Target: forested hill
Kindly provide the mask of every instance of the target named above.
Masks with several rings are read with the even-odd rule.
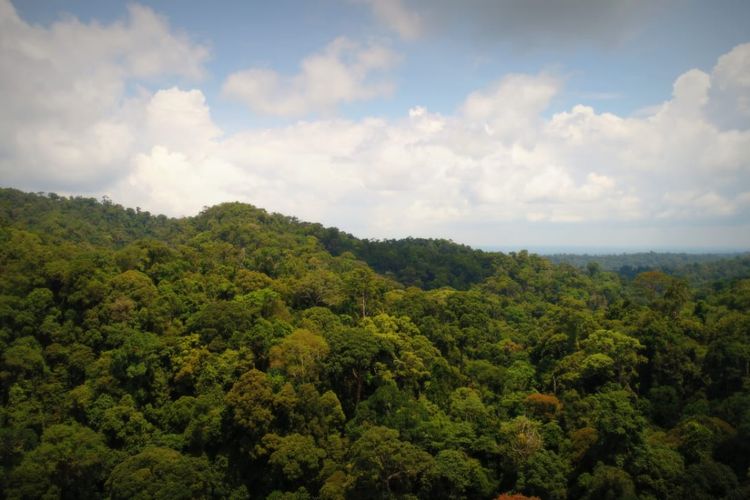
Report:
[[[449,240],[410,238],[398,240],[376,240],[358,239],[335,228],[325,228],[318,224],[313,224],[306,227],[307,232],[317,237],[328,251],[335,255],[339,255],[344,252],[350,252],[360,259],[368,263],[375,271],[392,277],[401,283],[428,289],[432,289],[447,286],[462,290],[468,289],[472,284],[476,284],[491,276],[498,265],[502,265],[505,258],[502,254],[473,249],[465,245],[458,244]]]
[[[265,211],[247,204],[229,203],[207,209],[196,217],[173,219],[132,208],[124,208],[106,199],[99,201],[92,198],[23,193],[17,190],[0,188],[0,222],[5,226],[32,230],[54,240],[82,242],[119,248],[138,239],[151,238],[164,241],[183,242],[208,229],[218,239],[243,246],[250,243],[240,233],[248,231],[272,240],[282,233],[293,237],[314,236],[322,247],[335,257],[347,253],[365,262],[375,271],[408,286],[415,286],[428,290],[446,286],[461,290],[466,290],[492,276],[498,268],[507,267],[516,255],[482,251],[447,240],[412,238],[384,240],[360,239],[340,230]],[[617,255],[592,255],[558,254],[544,257],[557,264],[568,264],[582,268],[596,264],[598,269],[617,272],[622,278],[631,279],[646,271],[656,270],[686,279],[697,287],[729,282],[750,276],[750,254],[686,254],[649,252]]]
[[[229,499],[540,498],[749,499],[750,493],[750,280],[705,268],[706,279],[722,283],[697,290],[688,280],[649,270],[626,280],[595,265],[583,270],[523,252],[512,254],[481,252],[444,240],[365,241],[338,231],[235,202],[208,208],[195,217],[173,219],[90,199],[28,194],[6,188],[0,191],[0,498],[225,498]]]
[[[295,237],[314,236],[327,251],[336,256],[349,252],[370,265],[375,271],[391,277],[404,284],[430,289],[448,286],[458,289],[466,289],[492,275],[496,263],[504,260],[501,254],[484,252],[446,240],[408,239],[382,241],[359,239],[338,229],[305,222],[278,214],[271,214],[247,204],[231,203],[207,209],[194,218],[170,219],[162,215],[154,216],[139,209],[126,209],[107,200],[100,201],[90,198],[25,193],[12,189],[0,189],[0,224],[39,232],[47,238],[121,247],[137,239],[150,238],[173,241],[185,241],[200,232],[211,231],[213,236],[225,241],[243,246],[254,242],[242,240],[250,233],[273,239],[280,233]]]

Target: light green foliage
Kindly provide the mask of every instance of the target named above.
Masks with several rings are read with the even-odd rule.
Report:
[[[646,359],[638,353],[644,348],[638,340],[616,331],[608,330],[597,330],[584,339],[580,341],[580,349],[560,360],[555,369],[562,385],[576,387],[591,391],[609,382],[614,382],[629,388],[631,382],[637,374],[637,367]]]
[[[592,353],[591,356],[598,354],[603,354],[609,357],[612,361],[612,367],[617,375],[617,382],[623,385],[627,385],[636,374],[637,365],[643,361],[643,357],[639,355],[639,351],[644,347],[636,339],[615,331],[609,330],[599,330],[589,335],[586,339],[581,342],[581,347],[588,353]]]
[[[300,382],[310,382],[317,381],[322,368],[323,361],[330,351],[328,345],[323,337],[306,330],[299,329],[283,339],[280,343],[273,347],[270,352],[270,367],[282,369],[291,379]]]

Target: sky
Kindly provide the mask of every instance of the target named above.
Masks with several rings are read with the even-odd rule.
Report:
[[[165,0],[151,2],[0,0],[0,185],[29,191],[110,198],[121,205],[173,216],[195,215],[204,207],[227,201],[240,201],[370,238],[440,237],[482,248],[665,250],[750,250],[750,9],[748,1],[634,0],[617,2],[516,0],[348,0],[197,2]]]

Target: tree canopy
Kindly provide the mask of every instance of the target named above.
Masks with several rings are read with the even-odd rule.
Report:
[[[595,265],[578,267],[527,253],[483,252],[445,240],[368,240],[240,203],[224,203],[187,218],[172,219],[94,199],[0,190],[0,498],[268,498],[273,499],[488,498],[750,498],[750,274],[741,257],[690,263],[676,270],[663,265],[646,267],[630,274]]]

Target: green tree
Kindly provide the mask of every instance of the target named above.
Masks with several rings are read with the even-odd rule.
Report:
[[[86,427],[76,424],[60,424],[51,426],[45,430],[39,446],[26,454],[20,464],[11,472],[6,493],[8,499],[35,498],[91,499],[100,497],[103,484],[109,473],[116,455],[105,445],[103,436]]]
[[[346,401],[350,409],[357,405],[361,399],[367,383],[371,381],[377,357],[381,350],[381,344],[376,336],[368,330],[357,328],[347,328],[349,329],[336,330],[326,333],[326,339],[330,348],[330,353],[326,361],[326,368],[333,386],[337,388],[337,393],[347,395]]]
[[[106,483],[107,492],[112,500],[125,499],[187,499],[208,498],[212,496],[214,479],[206,459],[187,457],[172,449],[154,447],[150,447],[137,454],[127,458],[113,469]]]
[[[325,358],[328,354],[329,350],[328,344],[324,338],[307,330],[298,329],[285,338],[270,350],[270,367],[282,369],[292,379],[298,382],[312,382],[318,380]]]
[[[593,473],[584,473],[579,479],[579,485],[581,486],[583,494],[581,498],[595,500],[603,499],[604,500],[634,500],[638,498],[636,493],[634,484],[629,474],[620,468],[606,465],[600,463],[594,468]]]
[[[477,460],[468,456],[463,452],[458,450],[442,450],[435,456],[435,467],[433,475],[430,479],[432,486],[429,497],[445,499],[480,498],[487,497],[491,492],[494,485],[488,473]]]
[[[283,479],[279,484],[286,485],[297,483],[303,480],[316,477],[322,465],[322,461],[326,456],[326,451],[318,447],[312,437],[294,433],[283,437],[273,434],[266,435],[263,439],[263,444],[269,452],[268,462],[272,467],[280,472]]]
[[[252,369],[242,375],[233,386],[226,396],[226,402],[231,410],[234,423],[253,434],[259,437],[265,434],[270,427],[274,419],[273,405],[275,399],[271,383],[266,374],[256,369]]]
[[[371,427],[352,446],[351,455],[352,467],[351,474],[354,479],[353,494],[360,498],[376,498],[403,495],[419,491],[433,472],[434,460],[432,456],[410,443],[400,440],[397,431],[383,427]]]

